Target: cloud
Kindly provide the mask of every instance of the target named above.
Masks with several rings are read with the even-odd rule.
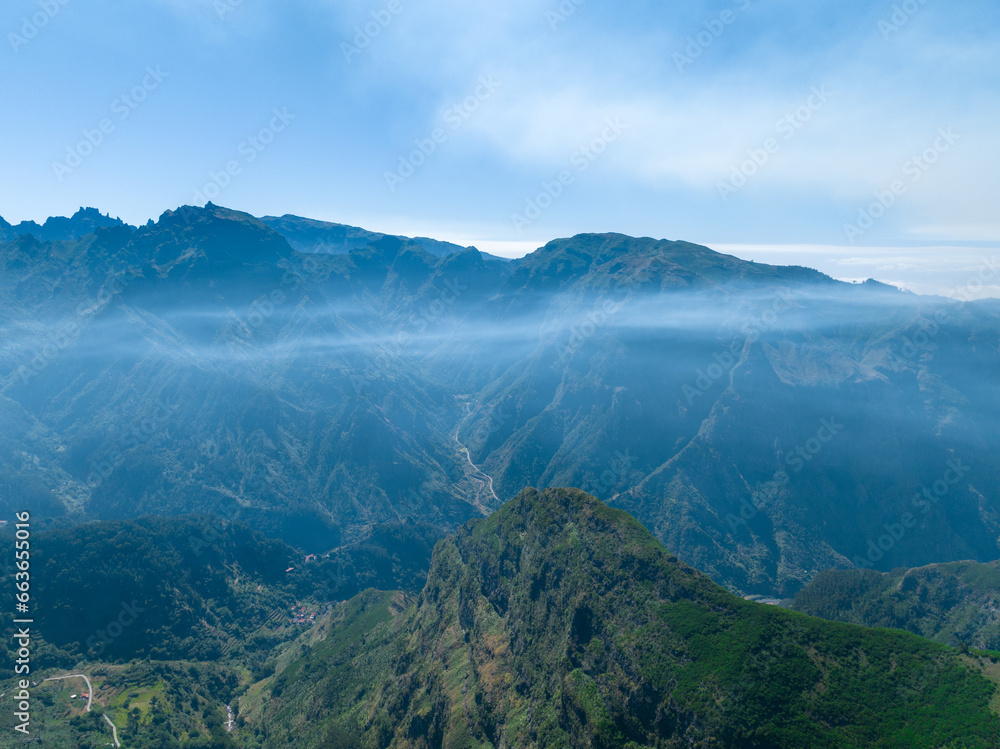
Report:
[[[793,262],[808,265],[840,280],[861,281],[871,278],[918,294],[937,295],[966,300],[971,299],[1000,298],[1000,242],[981,246],[939,245],[872,247],[824,245],[760,245],[722,244],[712,245],[713,249],[742,258],[781,265]]]
[[[232,148],[271,106],[291,106],[299,115],[294,132],[233,186],[226,201],[256,212],[289,211],[416,235],[407,225],[449,228],[474,243],[526,241],[510,225],[509,214],[569,163],[575,150],[597,138],[611,116],[628,128],[529,232],[539,239],[601,227],[625,232],[762,243],[845,241],[844,229],[929,146],[943,127],[961,135],[860,240],[859,244],[1000,239],[993,182],[1000,167],[1000,53],[995,15],[985,0],[925,3],[897,25],[893,3],[707,0],[670,6],[646,1],[622,6],[609,0],[524,0],[487,4],[442,0],[217,0],[157,0],[123,10],[115,3],[97,2],[84,15],[71,4],[40,40],[12,59],[13,71],[0,92],[45,117],[32,127],[6,122],[3,135],[24,147],[3,157],[7,183],[3,211],[38,219],[93,202],[136,223],[191,198],[192,188],[231,157]],[[154,52],[173,76],[161,110],[147,109],[58,190],[47,179],[52,158],[101,117],[101,110]],[[441,123],[446,108],[467,96],[480,75],[494,75],[503,85],[402,189],[390,194],[382,175]],[[719,188],[770,141],[778,145],[735,192],[722,196]],[[97,56],[85,79],[74,77],[74,60]],[[808,107],[814,86],[832,92],[822,107]],[[354,45],[359,33],[367,37],[359,54],[346,57],[342,45]],[[100,56],[85,28],[104,29]],[[899,28],[884,32],[886,18]]]

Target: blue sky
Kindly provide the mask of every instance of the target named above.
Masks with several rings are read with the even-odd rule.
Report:
[[[810,265],[842,278],[878,277],[920,291],[943,291],[966,280],[1000,251],[1000,7],[992,0],[829,1],[735,0],[675,3],[597,0],[512,0],[492,4],[439,0],[154,0],[124,3],[101,0],[10,0],[0,11],[0,91],[7,106],[0,124],[0,215],[12,222],[68,213],[89,204],[138,224],[180,204],[211,200],[258,215],[292,213],[410,235],[429,235],[508,255],[522,254],[552,238],[587,231],[611,231],[693,241],[761,261]],[[998,295],[1000,274],[976,295]]]

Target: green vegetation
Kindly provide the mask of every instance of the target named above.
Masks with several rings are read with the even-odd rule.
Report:
[[[92,711],[86,712],[85,685],[82,679],[43,681],[32,689],[32,735],[46,747],[72,747],[76,749],[103,749],[111,740],[111,731],[104,715],[114,723],[123,746],[131,749],[235,749],[235,744],[224,729],[225,707],[241,684],[239,674],[228,665],[177,661],[169,662],[139,662],[120,665],[92,664],[85,668],[95,691]],[[6,730],[0,734],[0,747],[24,746],[19,734]],[[10,682],[5,681],[0,689],[9,689]]]
[[[794,609],[816,616],[873,627],[888,627],[906,630],[938,642],[964,649],[972,648],[1000,651],[1000,562],[980,563],[966,561],[931,565],[911,569],[899,569],[884,573],[867,570],[831,570],[820,573],[795,596]]]
[[[223,729],[228,703],[238,712],[241,697],[254,705],[251,683],[267,677],[320,638],[328,626],[328,605],[371,583],[417,591],[423,586],[438,530],[412,521],[376,526],[368,538],[337,550],[325,558],[306,561],[303,554],[238,524],[205,517],[159,518],[39,527],[34,537],[33,595],[38,604],[32,647],[34,733],[47,747],[104,747],[111,733],[103,714],[113,721],[128,749],[231,747],[235,738]],[[85,713],[84,680],[41,681],[72,673],[86,673],[95,687],[93,711]],[[307,610],[302,622],[290,622],[292,605]],[[16,745],[16,734],[0,735],[0,746]],[[13,658],[13,641],[8,635],[4,647],[9,663]],[[0,692],[12,692],[14,680],[0,680]]]
[[[1000,516],[986,509],[999,492],[993,465],[1000,446],[998,306],[987,301],[964,304],[904,293],[876,283],[844,284],[811,269],[748,262],[692,243],[608,233],[557,239],[521,259],[499,263],[470,248],[396,237],[288,216],[263,220],[212,204],[168,212],[144,227],[111,226],[90,211],[42,230],[0,244],[0,459],[0,512],[29,508],[40,523],[45,516],[103,520],[196,513],[230,518],[305,551],[320,554],[364,541],[376,526],[417,518],[443,533],[490,512],[526,486],[577,486],[633,514],[678,556],[736,592],[790,597],[818,571],[860,559],[883,570],[935,561],[997,558]],[[364,563],[336,590],[344,597],[385,581]],[[947,501],[925,503],[923,493],[946,483]],[[887,526],[905,528],[881,544]]]
[[[368,538],[306,562],[305,555],[276,540],[267,539],[242,525],[205,517],[144,518],[133,521],[98,522],[38,532],[34,540],[37,555],[33,569],[35,598],[40,602],[37,618],[40,640],[35,656],[36,665],[68,668],[79,661],[124,662],[135,659],[208,661],[236,657],[248,665],[259,664],[286,638],[292,605],[304,605],[311,615],[324,610],[329,602],[343,600],[368,587],[417,591],[423,586],[439,530],[413,521],[376,526]]]
[[[365,539],[337,549],[305,568],[308,586],[320,600],[345,600],[368,588],[417,592],[424,586],[435,543],[445,535],[440,528],[408,519],[400,522],[375,525]]]
[[[969,656],[906,634],[837,624],[736,598],[672,556],[632,518],[576,490],[527,490],[488,519],[467,524],[455,537],[439,542],[425,589],[405,611],[389,594],[370,592],[339,606],[327,637],[253,688],[259,698],[242,739],[247,747],[285,747],[291,736],[302,747],[455,747],[478,746],[569,747],[735,746],[748,747],[993,747],[1000,720],[989,708],[998,686],[985,675],[994,664],[987,656]]]
[[[44,746],[105,747],[112,720],[127,749],[246,749],[406,747],[630,747],[736,746],[745,747],[992,747],[1000,727],[1000,661],[990,653],[956,650],[903,632],[837,623],[737,598],[678,560],[632,517],[576,490],[527,490],[487,519],[474,521],[436,544],[430,570],[420,592],[365,591],[318,613],[306,626],[267,618],[267,606],[321,600],[324,565],[241,527],[201,518],[148,519],[51,529],[38,534],[38,596],[47,600],[57,592],[84,613],[119,603],[99,596],[102,586],[135,598],[140,615],[89,659],[79,652],[87,637],[46,618],[34,657],[33,726]],[[355,564],[353,579],[422,579],[415,571],[434,531],[405,523],[376,529],[367,541],[338,551],[328,561]],[[986,591],[995,581],[989,570],[959,566],[969,587]],[[86,713],[83,680],[41,681],[71,673],[86,673],[94,685],[94,709]],[[79,556],[91,564],[90,582],[60,555]],[[20,745],[10,731],[0,737],[0,747]],[[227,705],[233,709],[235,731],[226,731]],[[220,649],[224,635],[238,644]]]
[[[976,648],[990,643],[993,571],[973,566],[935,578],[905,575],[899,591],[867,592],[881,577],[834,583],[811,603],[845,618],[909,627],[940,641],[826,622],[735,598],[704,576],[740,592],[789,596],[816,572],[850,559],[889,567],[936,559],[995,558],[1000,516],[985,509],[996,495],[998,312],[991,304],[952,305],[873,284],[842,284],[811,270],[750,263],[684,242],[595,233],[554,241],[518,262],[498,263],[475,251],[285,217],[271,221],[305,250],[330,241],[347,254],[300,253],[261,220],[211,204],[167,213],[141,229],[112,225],[89,214],[47,227],[60,242],[8,234],[0,249],[0,372],[0,508],[32,510],[33,663],[40,676],[79,670],[98,679],[98,701],[133,746],[234,743],[250,748],[331,747],[986,746],[996,727],[998,665]],[[89,746],[107,727],[45,685],[38,708],[53,746]],[[574,491],[526,492],[481,521],[525,486],[581,486],[621,511]],[[226,700],[235,706],[237,731],[223,736],[219,724]],[[705,575],[666,554],[661,541]]]
[[[82,659],[106,662],[122,662],[137,658],[205,660],[217,659],[234,646],[246,651],[268,651],[274,645],[264,625],[288,622],[285,613],[303,590],[300,581],[285,572],[302,557],[280,541],[268,540],[244,527],[206,518],[146,518],[137,520],[87,524],[40,533],[34,539],[33,591],[38,602],[37,629],[51,649],[40,652],[36,666],[54,665],[68,667]]]

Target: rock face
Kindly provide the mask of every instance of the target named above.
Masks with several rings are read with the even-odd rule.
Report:
[[[0,511],[10,502],[49,515],[118,519],[147,514],[210,513],[240,520],[313,553],[361,541],[378,525],[413,518],[449,532],[517,495],[524,486],[577,486],[634,515],[679,557],[740,592],[790,596],[819,569],[863,565],[885,570],[960,559],[998,558],[1000,480],[993,468],[1000,446],[1000,306],[912,296],[878,284],[843,284],[810,269],[749,263],[690,243],[606,234],[557,239],[521,260],[500,263],[471,248],[437,257],[416,240],[344,228],[342,255],[295,250],[338,226],[289,217],[265,221],[212,204],[165,212],[154,225],[104,227],[73,241],[49,242],[27,233],[0,245]]]
[[[398,595],[367,592],[339,607],[327,637],[254,689],[262,705],[247,718],[267,747],[282,747],[290,734],[303,747],[638,747],[739,746],[744,747],[991,746],[1000,722],[987,706],[997,687],[977,671],[992,664],[987,657],[968,657],[908,634],[836,624],[737,598],[678,560],[634,519],[579,491],[527,489],[486,520],[473,521],[437,546],[426,587],[407,609]]]
[[[0,241],[6,241],[16,236],[30,234],[41,241],[72,241],[93,233],[97,228],[120,227],[135,228],[130,227],[118,218],[111,218],[110,215],[102,214],[95,208],[81,208],[72,217],[50,217],[41,226],[33,221],[22,221],[14,227],[0,218]]]

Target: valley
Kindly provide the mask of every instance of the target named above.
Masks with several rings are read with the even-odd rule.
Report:
[[[56,240],[16,233],[0,246],[0,424],[0,504],[32,511],[41,638],[34,663],[40,679],[37,720],[51,745],[152,747],[709,746],[988,746],[1000,727],[993,560],[1000,556],[996,474],[1000,307],[907,294],[879,283],[845,284],[811,270],[746,262],[690,243],[606,234],[557,239],[519,261],[500,260],[470,248],[288,217],[263,220],[211,204],[168,212],[146,227],[92,226],[94,211],[53,223]],[[78,673],[88,679],[86,706],[57,684]]]
[[[27,0],[0,5],[6,39],[0,229],[0,657],[1,749],[1000,749],[1000,225],[995,181],[1000,165],[1000,21],[995,0],[849,2],[529,0],[501,3],[389,0],[158,0],[128,3]]]
[[[204,513],[240,521],[313,554],[364,541],[375,525],[413,518],[446,532],[494,510],[526,486],[579,486],[632,513],[681,556],[738,593],[791,596],[819,570],[863,564],[878,569],[999,556],[1000,518],[988,500],[1000,492],[992,465],[997,449],[1000,308],[989,300],[965,303],[907,294],[878,283],[845,284],[804,268],[749,263],[689,243],[588,234],[555,241],[518,261],[498,261],[475,250],[412,240],[286,217],[273,225],[295,227],[295,245],[252,216],[212,205],[168,212],[148,227],[109,226],[77,239],[41,243],[28,233],[0,247],[2,318],[8,341],[0,353],[2,494],[44,515],[79,520]],[[355,238],[331,245],[338,233]]]

